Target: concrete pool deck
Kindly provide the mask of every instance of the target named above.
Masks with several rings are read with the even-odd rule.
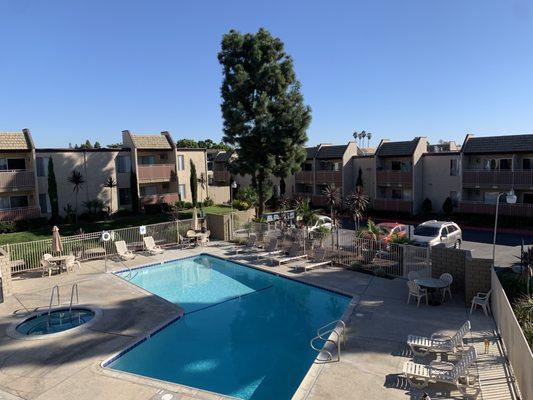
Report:
[[[224,396],[182,386],[100,368],[102,361],[143,337],[163,323],[177,316],[180,311],[178,307],[111,274],[104,274],[104,261],[84,262],[79,272],[42,278],[18,278],[13,281],[14,294],[0,304],[0,398],[49,399],[160,399],[164,393],[173,393],[175,399],[229,399]],[[297,393],[297,398],[316,399],[418,399],[423,391],[410,389],[401,373],[403,362],[413,359],[405,344],[408,333],[429,335],[435,331],[449,332],[458,328],[469,316],[464,303],[454,301],[438,307],[406,305],[406,281],[399,279],[390,280],[332,267],[297,274],[285,266],[276,267],[258,263],[241,255],[232,256],[226,243],[214,243],[208,247],[185,250],[168,250],[161,256],[139,256],[134,260],[123,263],[108,261],[108,271],[124,269],[124,263],[130,267],[183,257],[204,252],[252,264],[259,268],[351,295],[356,303],[348,318],[347,341],[341,355],[341,361],[327,364],[314,364]],[[12,339],[6,335],[6,327],[21,320],[37,307],[47,309],[52,286],[60,285],[62,303],[69,303],[70,287],[75,282],[79,285],[80,304],[90,304],[102,309],[103,315],[88,330],[55,338],[33,341]],[[475,345],[479,355],[478,366],[483,399],[512,399],[516,396],[507,364],[494,334],[494,322],[479,311],[471,315],[472,333],[466,340]],[[461,394],[450,385],[433,385],[426,390],[433,399],[463,398]],[[483,338],[491,340],[489,354],[483,354]]]

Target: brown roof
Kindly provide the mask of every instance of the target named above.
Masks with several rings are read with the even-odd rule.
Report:
[[[22,132],[0,132],[0,150],[31,150],[32,146],[30,141],[26,135]]]
[[[528,134],[524,135],[507,135],[487,137],[469,137],[462,149],[465,154],[499,153],[533,152],[533,134]]]
[[[416,138],[410,141],[384,142],[380,145],[375,155],[382,157],[393,156],[409,156],[413,154],[419,142],[419,138]]]
[[[172,148],[166,137],[163,135],[142,135],[130,134],[135,147],[138,149],[166,149],[171,150]]]
[[[349,145],[323,145],[318,151],[316,155],[317,160],[318,159],[335,159],[342,158],[348,146]]]

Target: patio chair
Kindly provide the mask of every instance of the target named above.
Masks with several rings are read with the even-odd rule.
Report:
[[[428,365],[420,364],[412,362],[406,362],[403,367],[403,372],[410,385],[415,388],[420,389],[427,387],[429,383],[444,383],[453,385],[459,389],[464,395],[468,389],[475,387],[470,385],[470,378],[478,378],[477,374],[470,373],[471,365],[476,362],[477,356],[474,347],[470,347],[462,356],[460,360],[455,364],[444,362],[433,362]],[[479,388],[476,388],[475,398],[479,393]],[[464,379],[465,383],[460,382]]]
[[[283,251],[281,250],[277,250],[278,244],[278,239],[276,238],[272,238],[268,243],[266,246],[264,251],[255,254],[256,258],[257,259],[261,258],[270,257],[277,254],[283,253]]]
[[[78,270],[81,269],[81,265],[74,255],[69,255],[65,260],[64,267],[67,272],[67,273],[72,272],[77,268]]]
[[[411,296],[412,297],[414,297],[417,301],[417,307],[419,307],[420,302],[423,297],[427,298],[426,299],[426,306],[428,303],[428,296],[427,289],[425,289],[421,288],[418,284],[413,281],[409,280],[408,282],[407,280],[408,291],[408,295],[407,304],[409,304]]]
[[[196,242],[192,239],[194,238],[186,237],[179,235],[179,245],[182,249],[186,247],[194,247],[195,243]]]
[[[236,254],[243,251],[248,251],[252,250],[255,246],[257,238],[255,235],[250,235],[252,236],[249,236],[244,246],[236,246],[232,247],[231,251],[233,251],[235,255]]]
[[[146,250],[152,255],[162,254],[165,251],[160,246],[156,244],[154,238],[151,236],[144,236],[143,239]]]
[[[322,248],[317,248],[319,249],[314,250],[312,258],[303,262],[298,262],[289,266],[295,270],[302,269],[305,271],[327,265],[332,264],[332,260],[325,260],[326,255],[326,251]]]
[[[284,263],[293,261],[308,257],[307,254],[302,253],[302,251],[299,242],[294,242],[290,247],[287,254],[276,255],[268,257],[268,260],[278,264],[278,266]]]
[[[473,297],[471,305],[470,313],[471,315],[473,311],[479,304],[483,310],[486,316],[491,313],[490,302],[490,297],[492,290],[488,291],[490,292],[485,293],[479,292],[477,295]]]
[[[415,271],[410,271],[407,276],[409,281],[413,281],[420,278],[419,273]]]
[[[436,333],[432,334],[428,339],[428,337],[413,335],[409,335],[407,339],[407,343],[413,353],[419,356],[423,356],[431,352],[436,353],[455,352],[458,348],[463,349],[463,338],[470,332],[471,326],[470,321],[468,319],[452,337]]]
[[[131,260],[135,258],[135,254],[129,250],[128,249],[125,241],[116,241],[115,244],[117,252],[118,257],[123,260]]]
[[[210,241],[210,232],[211,231],[207,230],[203,233],[202,233],[200,237],[198,238],[200,247],[201,246],[207,246]]]
[[[60,272],[60,266],[56,264],[51,262],[44,258],[40,261],[42,268],[42,275],[44,278],[45,273],[48,273],[48,276],[51,276],[53,271]]]
[[[444,273],[438,278],[441,280],[449,284],[448,285],[448,286],[443,289],[442,292],[442,302],[444,302],[447,292],[449,295],[450,299],[452,298],[451,289],[451,285],[453,281],[453,276],[449,273]]]

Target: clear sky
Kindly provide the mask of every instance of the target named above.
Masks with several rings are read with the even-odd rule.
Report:
[[[292,55],[305,99],[312,109],[313,120],[308,133],[311,144],[322,142],[346,143],[354,130],[372,131],[374,146],[380,137],[404,141],[415,136],[427,136],[431,142],[443,139],[463,140],[465,133],[481,135],[533,133],[533,2],[529,0],[422,0],[294,1],[169,1],[67,0],[61,1],[1,0],[0,8],[0,131],[30,128],[38,147],[60,147],[90,139],[106,144],[120,141],[122,129],[149,134],[168,129],[176,139],[184,137],[221,139],[220,91],[221,71],[217,58],[221,36],[231,28],[250,33],[264,27],[283,40],[288,53]]]

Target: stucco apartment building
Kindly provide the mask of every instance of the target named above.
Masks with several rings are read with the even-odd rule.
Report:
[[[200,182],[198,186],[198,200],[202,201],[209,197],[217,203],[229,202],[229,186],[221,184],[213,185],[208,182],[208,170],[207,153],[206,149],[178,149],[168,131],[157,134],[135,134],[129,131],[122,131],[123,146],[118,148],[83,149],[63,148],[44,148],[36,149],[29,131],[25,129],[21,132],[0,133],[0,220],[16,220],[50,216],[51,210],[48,193],[48,162],[52,160],[57,184],[59,213],[64,216],[68,207],[75,209],[76,195],[68,179],[74,170],[81,173],[85,181],[78,191],[78,214],[86,211],[83,202],[97,199],[113,211],[131,208],[133,194],[138,193],[141,206],[161,202],[173,203],[180,199],[188,202],[192,201],[190,186],[191,160],[194,164]],[[106,188],[106,182],[111,177],[116,184],[114,188]],[[137,185],[136,190],[132,190],[131,184]]]

